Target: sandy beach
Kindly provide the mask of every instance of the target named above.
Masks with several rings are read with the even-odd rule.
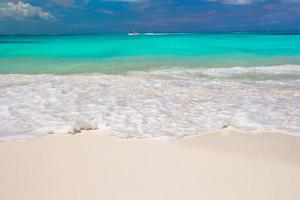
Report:
[[[208,0],[196,1],[170,0],[164,1],[146,0],[0,0],[0,200],[300,200],[300,0]]]
[[[35,140],[0,143],[0,200],[18,200],[22,199],[39,200],[70,199],[75,200],[90,199],[144,199],[155,200],[170,199],[174,200],[185,199],[199,199],[262,200],[300,200],[300,138],[276,133],[263,133],[257,134],[241,133],[231,130],[227,130],[222,132],[188,137],[172,142],[167,142],[145,139],[120,139],[93,131],[85,132],[75,135],[67,135],[61,136],[51,135]]]

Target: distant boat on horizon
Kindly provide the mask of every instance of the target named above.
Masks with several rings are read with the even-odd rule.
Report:
[[[134,36],[139,35],[141,34],[135,31],[132,31],[127,34],[130,36]]]

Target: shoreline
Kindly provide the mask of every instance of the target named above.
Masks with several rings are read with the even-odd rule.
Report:
[[[145,139],[120,139],[95,131],[90,131],[72,135],[51,135],[33,140],[0,143],[0,199],[10,200],[17,199],[50,199],[180,199],[256,199],[260,200],[273,199],[297,200],[300,196],[299,186],[300,182],[300,137],[291,136],[277,133],[238,133],[233,130],[227,129],[210,134],[189,136],[182,139],[170,142]]]
[[[278,130],[259,129],[251,130],[243,130],[239,129],[229,126],[225,125],[223,129],[211,131],[203,132],[205,133],[187,134],[178,138],[173,138],[169,136],[163,137],[147,137],[137,136],[127,137],[119,133],[108,130],[94,129],[85,129],[70,133],[65,133],[61,134],[55,133],[49,133],[45,135],[36,136],[28,135],[22,135],[21,138],[18,134],[14,137],[10,136],[4,137],[0,137],[0,143],[13,142],[24,142],[33,140],[37,140],[41,139],[45,137],[53,136],[61,137],[59,136],[87,135],[96,134],[123,140],[142,140],[142,141],[146,140],[162,142],[177,142],[181,140],[185,140],[187,138],[203,136],[208,134],[212,134],[217,133],[222,135],[231,134],[229,133],[242,134],[257,135],[261,134],[266,135],[268,134],[285,135],[293,137],[299,137],[300,139],[300,135],[296,132],[290,132]]]

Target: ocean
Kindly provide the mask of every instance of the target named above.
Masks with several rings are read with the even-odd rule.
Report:
[[[134,137],[138,138],[177,139],[187,135],[202,134],[230,127],[244,131],[262,130],[267,131],[276,131],[293,135],[300,135],[300,34],[260,33],[205,33],[201,34],[191,33],[149,33],[136,36],[129,36],[125,34],[100,35],[32,36],[0,36],[0,141],[35,138],[51,134],[66,134],[78,132],[82,130],[97,129],[101,131],[108,131],[113,135],[124,138]]]

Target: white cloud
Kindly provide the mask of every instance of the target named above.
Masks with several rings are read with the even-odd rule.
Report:
[[[208,0],[206,1],[215,2],[219,2],[224,4],[237,5],[247,5],[255,3],[256,2],[263,1],[265,0]]]
[[[42,8],[33,6],[29,3],[25,3],[25,2],[20,1],[15,3],[14,2],[10,2],[0,3],[0,19],[3,18],[17,19],[19,20],[28,19],[32,19],[37,18],[47,20],[52,20],[56,18],[50,13],[45,11],[44,12]]]

